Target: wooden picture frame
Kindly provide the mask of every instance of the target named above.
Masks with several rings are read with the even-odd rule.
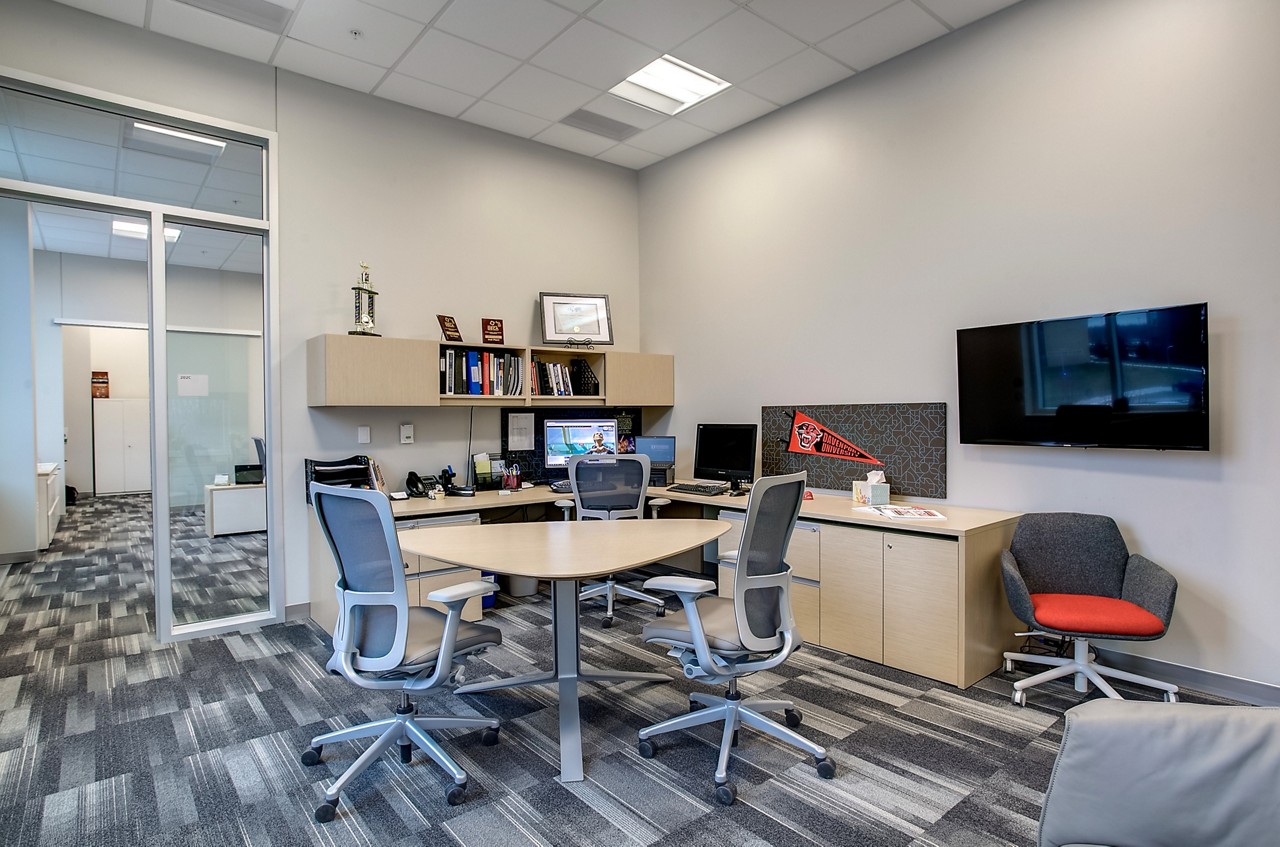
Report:
[[[544,344],[567,343],[613,345],[613,340],[608,295],[597,295],[541,292],[539,296],[543,340]]]

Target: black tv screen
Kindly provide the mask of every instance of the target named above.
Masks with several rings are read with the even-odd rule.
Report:
[[[1193,450],[1209,450],[1207,303],[1201,303],[957,330],[960,442],[966,444],[1002,444]]]

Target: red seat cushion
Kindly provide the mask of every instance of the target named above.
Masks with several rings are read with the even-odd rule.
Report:
[[[1036,623],[1060,631],[1104,634],[1122,636],[1154,636],[1164,633],[1164,626],[1158,617],[1137,605],[1125,600],[1089,595],[1065,594],[1031,594]]]

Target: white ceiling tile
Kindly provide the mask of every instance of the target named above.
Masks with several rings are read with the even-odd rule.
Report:
[[[221,250],[228,253],[237,248],[245,235],[240,233],[214,229],[207,227],[191,225],[181,228],[181,235],[179,243],[187,247],[197,247]]]
[[[4,115],[0,112],[0,150],[11,151],[15,149],[9,126],[4,123],[5,119]]]
[[[572,23],[576,16],[572,12],[543,0],[455,0],[435,24],[438,28],[520,59],[527,59]]]
[[[204,184],[211,187],[250,194],[260,194],[262,189],[262,176],[219,166],[212,170]]]
[[[145,240],[120,237],[113,237],[110,243],[109,254],[110,258],[135,261],[147,261],[148,257],[147,243]]]
[[[200,192],[193,207],[211,211],[249,217],[260,217],[262,209],[262,200],[259,194],[249,194],[209,187],[205,187]]]
[[[115,194],[115,175],[113,170],[68,163],[64,161],[50,159],[34,156],[22,156],[22,163],[28,179],[35,182],[108,194]]]
[[[948,29],[910,0],[902,1],[819,44],[819,49],[857,70],[864,70],[947,33]]]
[[[40,156],[49,159],[54,159],[101,168],[114,168],[116,164],[117,147],[82,141],[64,136],[22,129],[14,129],[13,133],[16,149],[19,154]]]
[[[448,0],[365,0],[370,4],[421,23],[430,23],[446,4]]]
[[[615,140],[607,138],[579,129],[561,124],[553,124],[545,130],[534,136],[533,140],[584,155],[594,156],[617,144]]]
[[[613,32],[591,21],[580,20],[555,39],[530,60],[532,64],[595,87],[608,89],[661,56],[660,51]]]
[[[234,254],[227,259],[220,268],[225,271],[260,275],[262,271],[262,259],[259,251],[258,253],[248,255]]]
[[[852,75],[852,70],[813,49],[806,50],[779,63],[742,83],[740,87],[779,105],[785,105],[824,88]]]
[[[596,158],[621,166],[638,170],[661,160],[661,156],[623,144],[619,144],[600,154]]]
[[[410,50],[395,68],[397,72],[456,91],[479,97],[483,95],[520,65],[518,61],[505,55],[432,28]]]
[[[463,120],[521,137],[529,138],[546,128],[550,121],[486,101],[479,101],[460,116]]]
[[[187,206],[192,206],[199,190],[199,186],[173,182],[137,174],[119,174],[117,182],[119,195],[121,196]]]
[[[588,17],[666,53],[703,29],[734,11],[738,7],[729,0],[647,0],[639,3],[634,0],[604,0],[588,12]]]
[[[581,13],[592,7],[599,0],[552,0],[558,5],[568,8],[577,13]]]
[[[643,129],[655,126],[669,117],[653,110],[641,107],[610,94],[605,94],[587,103],[583,108],[591,112]]]
[[[1014,4],[1018,0],[917,0],[954,29],[961,27]]]
[[[121,21],[136,27],[142,27],[144,23],[146,10],[146,0],[57,0],[57,2],[99,15]]]
[[[626,140],[628,145],[662,156],[669,156],[714,137],[714,133],[675,119],[669,119],[663,123],[635,135]]]
[[[553,121],[557,121],[579,108],[598,94],[597,90],[541,69],[526,65],[520,68],[486,95],[486,100]]]
[[[793,0],[751,0],[749,8],[782,29],[810,44],[820,41],[886,8],[897,0],[808,0],[798,3]]]
[[[398,73],[393,73],[373,92],[378,96],[428,111],[453,117],[458,115],[476,101],[475,97],[461,93]]]
[[[124,149],[121,156],[120,171],[123,172],[177,181],[197,185],[202,184],[209,174],[210,166],[198,163],[131,149]]]
[[[804,43],[744,9],[739,9],[677,47],[671,54],[733,84],[750,77],[805,48]]]
[[[9,106],[10,126],[23,128],[111,146],[119,144],[122,124],[122,118],[86,108],[57,102],[29,95],[10,92],[5,95]]]
[[[753,94],[737,88],[730,88],[707,100],[680,113],[680,119],[716,133],[721,133],[750,121],[776,109],[775,105]]]
[[[191,267],[214,268],[220,268],[223,262],[229,259],[230,251],[207,248],[201,248],[185,245],[185,235],[173,246],[169,254],[169,264],[181,265]]]
[[[274,60],[276,66],[310,77],[367,93],[378,83],[385,73],[383,68],[333,53],[293,39],[285,39]]]
[[[105,256],[109,250],[110,234],[94,235],[73,231],[61,230],[54,228],[43,230],[43,249],[48,251],[86,255]]]
[[[424,29],[423,24],[372,6],[359,0],[325,0],[305,3],[298,11],[289,30],[289,39],[300,41],[370,64],[388,68],[396,62]],[[352,35],[353,30],[362,33],[358,38]]]
[[[279,40],[278,36],[255,27],[172,0],[154,0],[149,26],[151,30],[175,38],[262,63],[268,62]]]
[[[6,150],[0,150],[0,176],[12,179],[23,179],[17,156],[13,152]]]
[[[216,162],[216,168],[220,169],[227,168],[256,175],[260,180],[263,169],[263,153],[262,148],[249,144],[229,143]]]

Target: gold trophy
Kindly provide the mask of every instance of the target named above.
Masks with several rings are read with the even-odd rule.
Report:
[[[354,303],[354,318],[355,328],[347,333],[352,335],[381,336],[375,332],[375,298],[378,292],[372,288],[368,263],[361,262],[359,266],[361,270],[357,284],[352,287]]]

